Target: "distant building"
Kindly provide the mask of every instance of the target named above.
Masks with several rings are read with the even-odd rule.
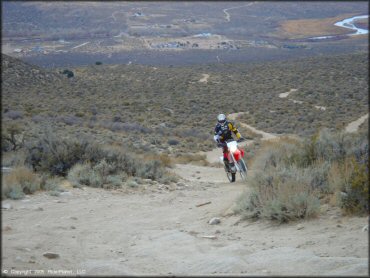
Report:
[[[136,17],[144,16],[146,15],[141,12],[137,12],[133,15]]]
[[[210,33],[199,33],[201,34],[197,34],[192,37],[209,37],[213,35]]]
[[[16,53],[21,53],[23,50],[19,48],[17,48],[12,51]]]

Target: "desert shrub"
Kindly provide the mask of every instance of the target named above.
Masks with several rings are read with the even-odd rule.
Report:
[[[90,179],[91,165],[88,163],[84,164],[76,164],[69,170],[67,178],[71,183],[73,187],[80,187],[83,185],[88,185],[88,187],[91,183]]]
[[[29,165],[36,171],[50,172],[53,175],[65,176],[70,168],[76,164],[88,160],[95,162],[99,160],[101,155],[101,151],[97,145],[90,142],[85,139],[66,139],[58,137],[54,134],[48,132],[35,142],[29,142],[26,146],[27,153],[26,162]]]
[[[338,194],[338,204],[348,213],[362,213],[368,211],[368,140],[364,134],[354,134],[332,133],[324,129],[313,136],[308,140],[301,141],[293,140],[282,142],[266,143],[260,153],[256,158],[253,165],[257,173],[251,178],[252,192],[250,196],[244,195],[239,198],[237,211],[248,216],[266,218],[285,222],[314,215],[318,212],[319,204],[319,199],[328,194]]]
[[[125,184],[127,186],[133,188],[138,187],[139,185],[137,181],[133,179],[129,179]]]
[[[44,117],[40,115],[35,115],[33,116],[32,116],[31,120],[36,123],[39,123],[45,120],[45,117]]]
[[[29,169],[25,167],[17,167],[12,170],[9,174],[3,176],[2,198],[6,198],[17,199],[23,198],[24,194],[31,194],[40,189],[40,179],[38,175],[34,173]]]
[[[12,119],[12,120],[21,119],[23,118],[23,112],[20,111],[10,110],[3,114],[4,118],[5,117]]]
[[[329,182],[333,192],[335,191],[337,203],[347,214],[363,214],[369,212],[369,200],[368,163],[368,157],[366,154],[367,161],[359,161],[353,156],[346,159],[344,163],[332,165],[329,176]]]
[[[104,187],[104,188],[121,186],[124,181],[129,177],[145,178],[146,179],[159,180],[169,175],[160,160],[154,159],[147,159],[145,160],[139,157],[136,158],[120,148],[112,147],[102,147],[99,155],[95,162],[91,160],[86,160],[84,164],[79,163],[73,166],[71,170],[68,173],[68,178],[74,187],[79,187],[83,185],[97,187]]]
[[[69,171],[68,175],[68,179],[71,183],[73,187],[89,186],[93,187],[114,188],[122,186],[122,184],[126,177],[124,174],[116,173],[114,172],[115,167],[107,163],[104,159],[95,165],[91,165],[90,163],[81,164],[77,164]]]
[[[162,177],[164,176],[164,170],[162,166],[161,168],[161,164],[159,160],[152,160],[154,161],[150,161],[146,162],[139,167],[137,171],[137,175],[142,178],[152,179],[153,180],[157,180]]]
[[[24,138],[22,134],[23,130],[18,124],[7,124],[3,129],[1,136],[2,146],[2,151],[10,151],[10,150],[14,151],[23,147],[24,143]]]
[[[247,216],[265,218],[281,222],[285,222],[313,216],[318,212],[320,203],[318,197],[313,194],[315,190],[312,185],[315,183],[315,169],[310,168],[306,169],[301,169],[294,167],[289,168],[280,168],[276,171],[272,172],[266,171],[259,171],[251,181],[253,192],[250,196],[242,195],[237,202],[237,211]]]
[[[166,142],[170,145],[173,146],[174,145],[178,145],[180,142],[176,139],[170,139]]]
[[[42,190],[51,191],[57,191],[55,192],[63,191],[63,190],[60,185],[62,181],[61,178],[57,177],[43,176],[43,180],[40,185],[42,186],[40,186]]]
[[[66,69],[64,70],[60,73],[64,74],[69,78],[74,77],[74,75],[73,71]]]
[[[68,125],[79,125],[83,122],[81,118],[74,116],[61,116],[56,119],[56,120],[64,123]]]
[[[10,152],[6,152],[2,153],[1,160],[3,168],[4,167],[9,167],[24,166],[25,164],[26,154],[24,149],[18,149],[18,150]]]
[[[102,62],[101,61],[97,61],[96,60],[95,65],[102,65]]]

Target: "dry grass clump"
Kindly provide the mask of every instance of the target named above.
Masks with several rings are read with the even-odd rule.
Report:
[[[209,166],[209,163],[206,158],[206,155],[200,154],[193,154],[188,153],[184,154],[177,154],[173,159],[175,163],[182,164],[187,164],[189,163],[202,166]]]
[[[41,180],[39,176],[26,167],[15,167],[9,174],[3,175],[2,180],[2,199],[8,198],[15,199],[20,199],[24,197],[24,194],[31,194],[40,189]]]
[[[326,196],[336,196],[336,205],[341,206],[346,213],[362,214],[368,212],[368,141],[366,133],[358,134],[330,133],[326,128],[305,141],[291,140],[266,143],[255,160],[253,165],[257,172],[250,180],[253,190],[251,195],[244,194],[239,198],[237,211],[248,217],[266,218],[283,222],[315,216],[319,212],[320,200],[325,202]]]

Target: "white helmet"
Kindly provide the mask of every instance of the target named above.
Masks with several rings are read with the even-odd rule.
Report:
[[[223,124],[226,122],[226,116],[223,114],[219,114],[217,117],[218,123]]]

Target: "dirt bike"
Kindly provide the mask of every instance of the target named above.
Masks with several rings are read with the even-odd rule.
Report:
[[[228,178],[230,182],[235,182],[236,174],[238,171],[240,175],[242,180],[244,181],[246,180],[248,168],[243,158],[245,154],[244,150],[238,147],[238,142],[242,142],[244,140],[240,140],[236,141],[233,139],[229,139],[231,140],[228,140],[224,143],[220,143],[219,146],[224,146],[226,145],[228,149],[228,156],[229,164],[228,168],[224,163],[223,160],[223,156],[220,157],[221,162],[224,164],[224,168]]]

